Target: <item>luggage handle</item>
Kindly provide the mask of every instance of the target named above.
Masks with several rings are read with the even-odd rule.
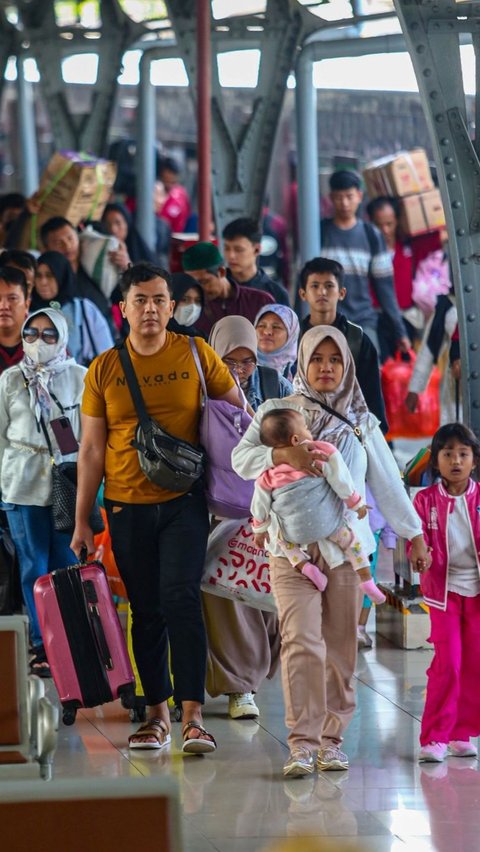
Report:
[[[96,602],[97,598],[93,582],[87,581],[83,583],[91,623],[99,652],[103,663],[105,667],[109,671],[113,669],[113,662],[105,635],[98,608],[95,602],[91,601],[89,598],[91,591],[90,587],[92,587]]]

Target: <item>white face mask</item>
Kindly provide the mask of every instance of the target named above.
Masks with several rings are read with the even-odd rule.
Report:
[[[39,364],[44,364],[54,358],[58,352],[58,344],[48,344],[40,338],[36,338],[38,339],[32,342],[23,341],[23,352],[35,362]]]
[[[201,305],[192,303],[185,305],[179,305],[174,312],[174,318],[180,325],[187,326],[193,326],[200,316],[202,309]]]

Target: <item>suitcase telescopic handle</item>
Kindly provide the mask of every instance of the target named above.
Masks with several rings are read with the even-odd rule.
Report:
[[[83,581],[83,589],[88,609],[89,615],[99,654],[106,669],[113,670],[113,661],[103,627],[98,607],[98,598],[94,583],[90,580]]]
[[[104,665],[107,670],[113,670],[113,662],[105,635],[102,624],[98,608],[95,604],[90,607],[90,616],[92,625],[101,657]]]

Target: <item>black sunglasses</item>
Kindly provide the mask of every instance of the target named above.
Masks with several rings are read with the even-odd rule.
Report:
[[[43,341],[48,344],[53,344],[58,342],[59,338],[59,334],[57,330],[52,328],[47,328],[40,331],[34,327],[26,327],[23,332],[23,339],[27,342],[34,342],[40,336]]]

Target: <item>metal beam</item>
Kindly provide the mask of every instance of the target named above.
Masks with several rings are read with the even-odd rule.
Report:
[[[23,26],[22,37],[29,41],[29,51],[36,59],[40,73],[40,83],[52,124],[55,139],[59,147],[80,149],[84,148],[96,154],[104,153],[122,58],[126,49],[147,31],[145,27],[132,21],[121,8],[117,0],[100,0],[101,24],[99,38],[89,44],[89,49],[98,51],[99,61],[97,82],[94,88],[91,107],[86,115],[73,115],[69,108],[62,73],[62,62],[66,54],[72,54],[72,48],[60,38],[55,15],[54,0],[42,0],[41,4],[22,1],[18,4],[20,19]]]
[[[302,265],[310,259],[320,253],[321,239],[320,229],[319,198],[317,121],[317,94],[313,84],[313,64],[327,58],[337,58],[382,53],[399,52],[406,49],[404,35],[387,35],[381,37],[346,39],[336,39],[329,42],[317,39],[309,42],[302,49],[298,57],[295,70],[296,82],[295,104],[296,109],[297,158],[298,180],[298,208],[300,260]]]
[[[24,61],[21,56],[17,56],[17,68],[18,126],[18,132],[20,144],[21,164],[21,181],[22,191],[27,197],[34,193],[38,187],[39,183],[38,155],[35,122],[34,98],[32,84],[25,80]]]
[[[216,61],[212,61],[212,162],[213,194],[218,234],[229,220],[244,215],[260,219],[272,148],[285,93],[287,77],[291,69],[297,47],[308,30],[307,19],[311,29],[320,27],[322,23],[292,0],[268,0],[265,16],[258,22],[263,28],[258,37],[261,54],[258,85],[256,89],[252,114],[245,127],[232,127],[226,122],[216,71]],[[193,3],[189,0],[170,0],[168,6],[179,48],[184,58],[189,76],[192,95],[196,89],[195,19]]]
[[[155,223],[155,213],[153,205],[152,193],[155,181],[155,151],[156,117],[155,90],[151,83],[150,74],[152,58],[150,53],[144,52],[140,62],[140,77],[138,103],[138,127],[136,153],[136,195],[137,199],[136,218],[137,227],[149,247],[153,250],[156,244]]]
[[[475,140],[471,140],[471,129],[467,124],[467,112],[460,57],[460,31],[478,32],[480,25],[480,8],[478,3],[457,4],[452,0],[425,0],[421,4],[410,0],[394,0],[415,71],[434,151],[440,187],[444,204],[449,235],[449,253],[453,275],[459,322],[460,346],[462,366],[462,386],[464,419],[480,436],[480,348],[479,333],[480,299],[479,273],[480,259],[480,162],[478,154],[480,127],[476,127]],[[480,94],[478,89],[476,93],[477,113]]]

